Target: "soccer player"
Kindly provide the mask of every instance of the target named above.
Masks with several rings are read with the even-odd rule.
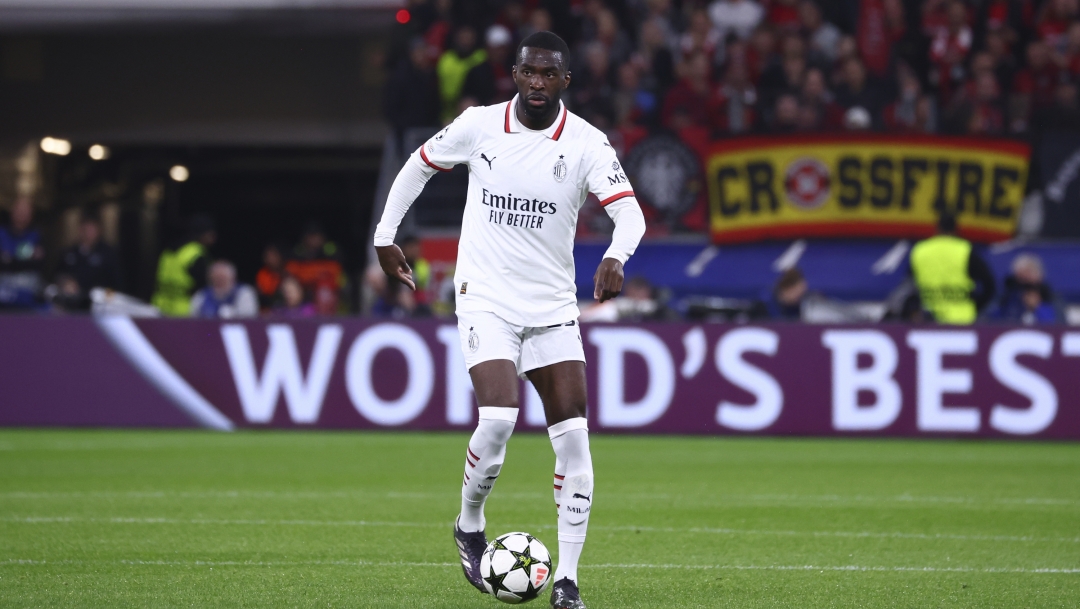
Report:
[[[484,592],[479,566],[486,545],[484,504],[504,464],[505,448],[518,416],[520,376],[532,382],[542,399],[555,456],[554,492],[558,513],[559,556],[550,602],[554,609],[585,609],[578,588],[577,570],[593,500],[593,473],[586,418],[587,399],[584,354],[578,323],[573,248],[578,212],[589,193],[595,194],[615,224],[612,242],[594,276],[594,297],[602,303],[621,293],[624,263],[635,250],[645,230],[644,218],[623,170],[604,134],[565,108],[560,98],[570,83],[568,45],[554,33],[543,31],[527,36],[518,47],[512,74],[519,94],[508,103],[470,108],[411,155],[395,180],[374,237],[376,249],[383,271],[415,289],[412,272],[399,248],[393,242],[400,220],[433,174],[465,163],[471,171],[455,273],[457,314],[461,346],[479,405],[479,423],[467,446],[461,512],[455,524],[455,538],[467,580]]]

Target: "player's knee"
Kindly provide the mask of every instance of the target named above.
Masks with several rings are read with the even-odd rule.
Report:
[[[494,443],[504,445],[507,443],[511,436],[514,429],[514,424],[502,421],[500,421],[495,425],[489,425],[487,431],[490,438]]]

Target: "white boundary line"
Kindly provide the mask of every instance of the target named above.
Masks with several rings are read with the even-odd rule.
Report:
[[[710,499],[710,503],[722,505],[762,502],[795,503],[801,505],[817,502],[847,507],[862,504],[894,504],[905,505],[926,503],[968,506],[980,508],[987,505],[1080,507],[1080,499],[1044,497],[957,497],[921,496],[905,494],[879,497],[868,496],[758,494],[754,495],[723,495]],[[104,497],[161,498],[181,497],[226,498],[254,497],[291,499],[295,498],[358,497],[401,499],[445,499],[451,495],[444,493],[400,492],[373,493],[361,491],[280,491],[223,490],[219,491],[0,491],[0,498],[17,499],[75,498]],[[653,494],[611,493],[604,496],[619,499],[667,501],[685,501],[689,496],[659,493]],[[509,492],[496,495],[501,498],[530,499],[550,498],[550,493],[528,492]]]
[[[731,570],[766,571],[871,572],[1022,574],[1080,574],[1080,568],[1051,568],[969,567],[830,565],[697,565],[633,563],[626,564],[608,563],[609,564],[581,565],[583,569],[625,570],[632,569],[675,570]],[[207,561],[135,560],[102,561],[7,559],[0,561],[0,566],[86,564],[120,564],[138,566],[234,566],[257,567],[306,566],[409,567],[445,567],[460,568],[460,563],[440,562],[379,561],[349,560],[300,561]]]
[[[659,533],[764,536],[827,537],[865,539],[895,539],[1058,543],[1080,543],[1080,537],[1047,537],[1000,535],[974,535],[939,533],[921,533],[854,531],[814,531],[739,529],[706,527],[692,527],[682,528],[623,525],[615,526],[593,525],[592,530]],[[0,522],[28,524],[74,523],[139,524],[289,526],[336,527],[390,527],[413,528],[447,528],[446,523],[350,520],[337,521],[288,519],[284,520],[260,519],[184,519],[160,517],[119,517],[97,518],[58,516],[28,516],[24,517],[0,517]],[[554,528],[554,525],[525,524],[521,525],[536,531]]]

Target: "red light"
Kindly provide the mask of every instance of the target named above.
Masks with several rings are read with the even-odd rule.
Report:
[[[411,18],[410,12],[406,9],[400,9],[396,14],[396,21],[401,24],[405,24],[409,22]]]

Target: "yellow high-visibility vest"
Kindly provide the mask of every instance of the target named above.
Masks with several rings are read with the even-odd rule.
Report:
[[[176,250],[166,250],[161,254],[157,274],[157,289],[152,298],[152,304],[160,310],[163,315],[177,317],[188,316],[190,312],[190,300],[196,283],[190,272],[191,265],[200,257],[206,253],[205,247],[197,241],[193,241]]]
[[[916,244],[911,253],[910,259],[912,272],[922,300],[923,308],[931,312],[939,323],[962,325],[973,323],[977,317],[977,309],[971,293],[975,285],[968,273],[968,268],[972,247],[969,241],[954,236],[938,235]]]

